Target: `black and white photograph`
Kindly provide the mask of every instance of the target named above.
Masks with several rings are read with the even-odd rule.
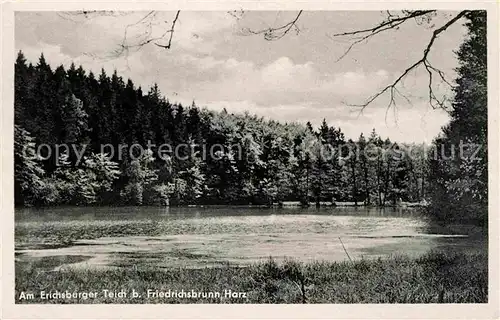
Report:
[[[12,125],[11,151],[13,155],[11,179],[14,235],[14,304],[488,304],[491,300],[489,273],[489,185],[493,158],[489,149],[489,125],[488,73],[488,51],[498,49],[488,45],[488,20],[496,17],[483,9],[319,10],[190,10],[119,10],[113,10],[14,11],[13,61],[2,61],[13,67],[13,100]]]

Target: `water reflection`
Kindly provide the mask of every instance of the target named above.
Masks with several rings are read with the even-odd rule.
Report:
[[[268,208],[228,206],[207,206],[205,207],[183,207],[179,208],[161,207],[67,207],[45,208],[38,209],[34,208],[28,208],[16,209],[16,213],[15,217],[16,221],[35,220],[51,221],[72,220],[108,220],[139,219],[143,218],[154,219],[171,219],[201,218],[221,216],[256,216],[279,215],[332,215],[341,216],[343,215],[354,216],[387,217],[413,217],[420,216],[419,210],[410,208],[397,208],[393,207],[383,208],[342,207],[334,208]]]

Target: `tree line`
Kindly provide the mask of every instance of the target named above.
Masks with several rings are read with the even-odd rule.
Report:
[[[169,102],[155,84],[146,94],[130,80],[126,82],[115,72],[109,77],[103,69],[99,77],[73,65],[66,70],[62,65],[53,70],[41,55],[37,65],[27,62],[20,51],[15,64],[15,201],[16,205],[161,204],[266,204],[283,201],[299,201],[304,204],[333,200],[380,205],[402,201],[429,200],[428,213],[441,221],[472,221],[486,226],[488,218],[487,71],[486,11],[467,11],[462,13],[468,33],[457,53],[459,64],[453,90],[453,103],[448,110],[451,120],[432,144],[431,150],[445,150],[434,157],[391,157],[405,147],[412,147],[428,155],[422,146],[404,146],[380,137],[374,130],[368,137],[361,135],[356,141],[346,139],[340,128],[331,127],[325,122],[316,130],[309,124],[271,122],[247,113],[237,115],[200,109],[194,103],[188,107]],[[177,157],[162,159],[155,157],[155,150],[151,150],[138,157],[111,158],[100,151],[100,145],[107,144],[117,147],[121,144],[146,146],[149,140],[156,144],[206,146],[223,145],[215,157],[202,157],[199,146],[183,155],[182,161]],[[320,156],[324,146],[342,146],[363,149],[365,145],[374,146],[372,156],[348,157],[340,151],[339,157],[327,160]],[[36,152],[43,145],[70,144],[86,147],[83,159],[72,149],[58,157]],[[462,141],[481,146],[475,157],[448,157]]]
[[[426,198],[428,167],[423,146],[397,144],[388,139],[383,139],[373,130],[369,136],[360,135],[358,140],[346,139],[341,129],[329,126],[325,119],[319,128],[314,129],[311,124],[287,123],[264,119],[250,114],[230,114],[226,111],[216,112],[200,108],[194,104],[187,107],[177,103],[172,103],[161,94],[157,85],[153,85],[146,94],[129,79],[125,82],[116,71],[109,77],[103,69],[98,77],[73,64],[66,70],[62,65],[52,70],[42,54],[36,66],[28,62],[19,51],[15,65],[15,186],[16,205],[76,205],[103,204],[135,205],[158,204],[165,205],[208,204],[269,204],[285,201],[299,201],[303,204],[339,201],[349,201],[358,204],[380,205],[393,204],[400,200],[418,202]],[[120,157],[101,152],[103,144],[116,150],[121,146],[143,145],[145,153],[124,152]],[[192,147],[179,149],[180,154],[159,158],[155,146],[177,146],[184,145]],[[86,147],[70,149],[58,155],[48,153],[48,149],[40,146],[64,145]],[[414,148],[420,156],[399,156],[405,148]],[[201,153],[217,145],[215,155],[207,156]],[[370,146],[370,153],[363,151]],[[82,156],[77,150],[85,150]]]

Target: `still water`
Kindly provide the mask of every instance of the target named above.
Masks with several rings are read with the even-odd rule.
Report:
[[[432,224],[415,208],[312,208],[308,209],[290,208],[274,209],[227,207],[187,208],[127,207],[123,208],[99,207],[95,208],[54,208],[41,210],[25,209],[16,211],[16,228],[28,229],[35,227],[65,228],[74,232],[84,232],[89,227],[105,229],[111,227],[135,228],[133,234],[126,232],[122,235],[115,233],[111,236],[104,233],[90,239],[83,237],[65,246],[53,247],[28,246],[20,244],[16,237],[16,258],[19,262],[45,258],[58,259],[57,268],[68,266],[77,267],[118,267],[122,266],[193,267],[215,266],[228,263],[236,265],[243,265],[271,257],[277,259],[290,258],[306,261],[317,260],[340,261],[348,259],[372,258],[401,254],[418,256],[432,249],[445,250],[486,250],[486,240],[470,236],[465,232],[450,231]],[[149,222],[149,227],[142,229],[141,222]]]

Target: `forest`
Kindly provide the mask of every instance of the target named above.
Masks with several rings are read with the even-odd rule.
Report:
[[[487,217],[487,147],[486,34],[485,14],[473,12],[468,15],[469,35],[457,53],[460,64],[454,89],[455,99],[449,113],[452,120],[430,146],[422,145],[400,144],[378,135],[375,129],[365,136],[362,132],[356,140],[347,139],[340,128],[329,126],[326,118],[318,129],[308,123],[286,123],[261,118],[249,113],[233,114],[200,108],[194,102],[189,106],[170,102],[154,84],[146,93],[130,79],[125,80],[115,72],[110,76],[103,70],[98,76],[72,64],[67,70],[64,66],[50,67],[42,53],[36,65],[27,61],[23,53],[19,51],[15,65],[15,205],[21,206],[84,205],[180,205],[209,204],[252,204],[269,205],[293,200],[304,205],[337,202],[353,202],[357,205],[393,205],[399,202],[413,202],[430,201],[432,214],[444,219],[465,218],[485,222]],[[462,141],[480,145],[479,160],[443,156]],[[143,147],[144,153],[132,148],[120,156],[103,152],[103,144],[116,151],[121,145]],[[170,149],[185,145],[176,156],[158,157],[159,145],[168,145]],[[72,146],[57,156],[47,152],[58,145]],[[213,155],[206,157],[206,150],[218,147]],[[334,150],[332,157],[324,157],[324,150]],[[353,157],[349,150],[357,150]]]
[[[346,139],[340,128],[329,127],[326,120],[315,130],[311,124],[285,123],[265,119],[249,114],[232,114],[201,109],[194,104],[188,107],[168,102],[155,84],[146,94],[129,79],[125,82],[116,72],[109,76],[104,71],[96,78],[94,74],[74,65],[67,70],[61,65],[53,71],[42,55],[35,66],[28,62],[20,51],[16,63],[15,153],[16,157],[16,204],[22,205],[157,204],[267,204],[284,201],[299,201],[304,204],[337,201],[382,205],[400,200],[414,202],[420,201],[425,197],[427,169],[423,145],[401,145],[380,137],[374,129],[367,138],[362,133],[357,140]],[[39,149],[40,145],[53,146],[64,145],[86,146],[83,157],[78,158],[78,147],[61,150],[59,157],[47,153],[49,147]],[[118,150],[119,146],[131,146],[135,144],[143,146],[146,152],[134,154],[139,148],[128,148],[119,156],[101,153],[103,144],[110,150]],[[155,146],[167,145],[172,151],[178,146],[191,146],[191,148],[178,148],[177,153],[159,157]],[[412,149],[411,158],[406,151]]]

